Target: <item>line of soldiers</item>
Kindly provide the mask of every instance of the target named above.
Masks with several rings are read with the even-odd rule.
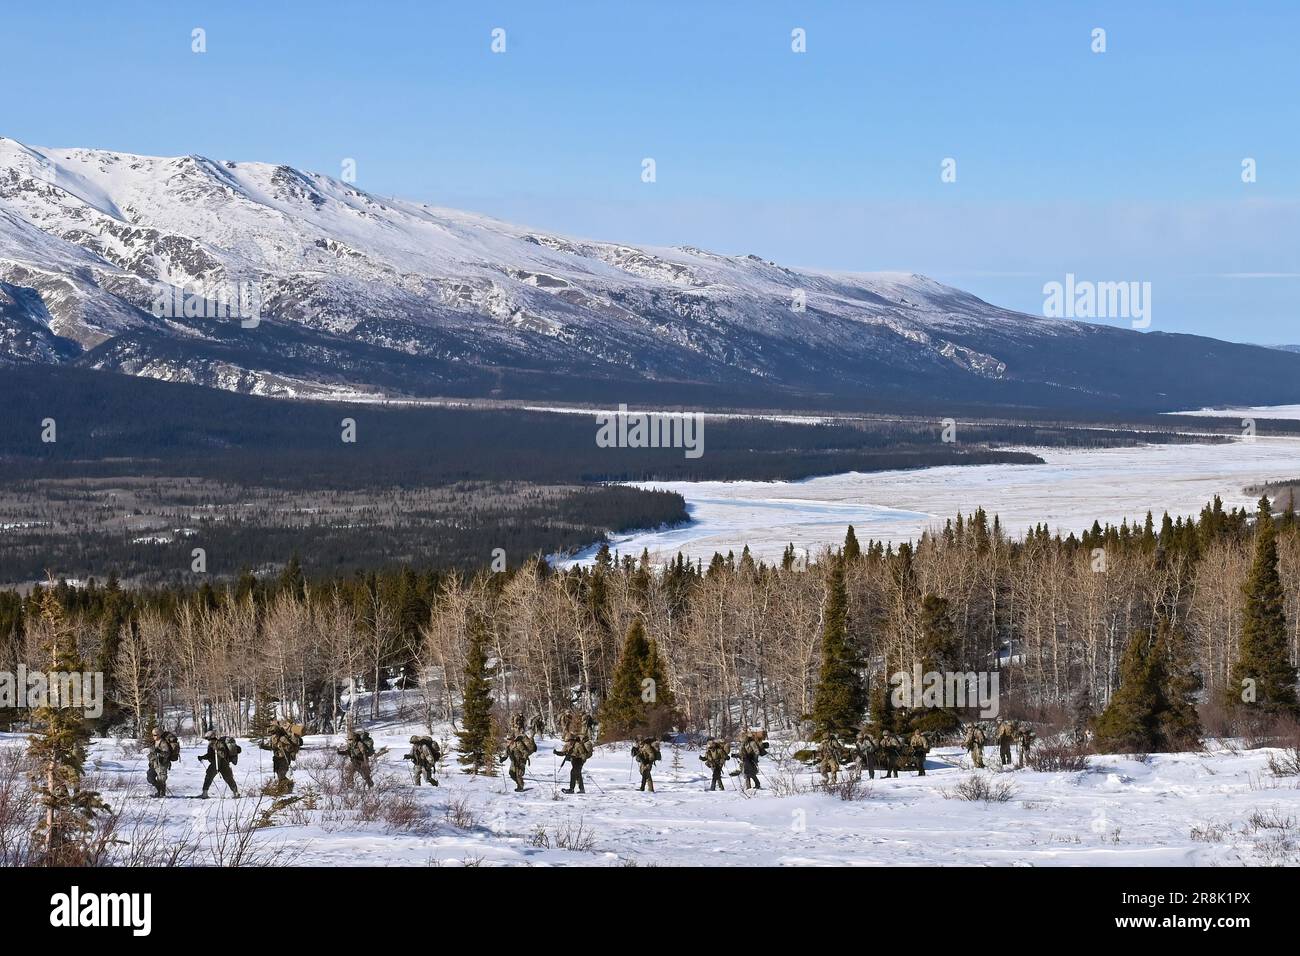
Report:
[[[557,748],[554,753],[562,757],[561,768],[567,763],[571,765],[569,784],[563,793],[585,793],[585,783],[581,768],[594,752],[593,740],[597,721],[592,714],[566,709],[560,716],[560,727],[563,732],[563,749]],[[515,792],[525,791],[525,776],[530,759],[537,750],[536,738],[545,731],[545,718],[539,713],[528,719],[519,711],[510,716],[508,732],[499,759],[501,763],[510,762],[508,776],[515,784]]]
[[[237,764],[239,754],[242,750],[233,737],[219,736],[213,730],[204,735],[208,745],[206,753],[198,756],[199,762],[208,762],[200,798],[207,799],[211,785],[216,777],[220,776],[235,798],[239,797],[238,788],[233,775],[232,766]],[[147,781],[154,787],[153,798],[167,797],[167,781],[172,764],[180,760],[182,751],[176,734],[156,728],[152,732],[152,743],[148,753]]]
[[[743,787],[746,791],[752,786],[756,789],[761,789],[758,774],[758,759],[767,755],[769,745],[764,731],[750,731],[743,735],[734,753],[727,742],[713,736],[707,740],[703,751],[699,757],[712,772],[709,790],[725,789],[722,774],[728,760],[734,759],[740,761],[740,769],[732,772],[733,776],[743,775]]]
[[[854,763],[873,780],[877,770],[883,770],[885,778],[898,777],[901,769],[915,769],[919,777],[926,774],[926,757],[932,746],[931,735],[916,729],[906,738],[890,730],[876,732],[863,725],[850,746],[831,733],[818,746],[813,755],[813,762],[821,774],[823,786],[837,785],[840,770]]]
[[[268,792],[280,795],[292,792],[294,783],[288,774],[303,745],[302,728],[282,719],[274,722],[265,736],[257,739],[259,748],[271,752],[275,781],[268,786]],[[233,772],[242,748],[233,737],[220,735],[214,731],[209,731],[203,736],[207,743],[207,751],[196,758],[207,766],[199,799],[208,799],[212,784],[219,775],[235,799],[241,796]],[[167,782],[171,766],[181,758],[181,747],[176,734],[156,728],[152,732],[152,743],[148,751],[146,779],[154,789],[153,798],[167,797]],[[336,752],[348,758],[347,771],[349,782],[354,774],[359,773],[369,788],[374,786],[370,771],[370,761],[387,750],[375,752],[373,740],[366,731],[350,731],[344,746]]]
[[[818,746],[812,757],[825,785],[837,785],[841,769],[855,763],[873,779],[880,769],[886,778],[897,777],[901,769],[912,769],[924,777],[927,755],[932,745],[930,734],[916,729],[907,738],[888,730],[877,733],[863,725],[850,746],[831,733]],[[738,760],[741,768],[730,775],[743,777],[743,789],[761,789],[758,760],[769,753],[765,731],[749,731],[742,736],[734,752],[724,739],[709,737],[699,758],[711,769],[710,791],[725,788],[722,774],[728,760]],[[582,767],[593,754],[594,717],[569,710],[563,714],[564,744],[553,752],[571,766],[566,794],[586,793]],[[500,761],[510,763],[509,775],[518,793],[524,790],[526,766],[537,749],[535,738],[545,727],[540,713],[529,721],[519,712],[513,716]],[[272,753],[275,793],[289,793],[294,785],[288,773],[303,744],[300,727],[278,719],[258,745]],[[208,764],[200,797],[206,799],[218,774],[235,797],[240,795],[232,771],[241,749],[234,738],[207,732],[208,751],[197,759]],[[345,773],[349,785],[358,774],[368,787],[374,787],[370,763],[388,750],[376,751],[372,737],[366,730],[351,730],[337,753],[347,758]],[[146,776],[157,797],[164,797],[170,765],[180,759],[180,744],[175,734],[154,729]],[[410,736],[411,749],[402,759],[411,761],[415,785],[439,785],[434,773],[444,753],[432,736]],[[1003,767],[1012,763],[1011,744],[1019,744],[1018,767],[1025,766],[1035,735],[1028,723],[1002,720],[993,731]],[[662,758],[660,744],[651,736],[635,740],[630,751],[641,772],[640,790],[654,792],[653,768]],[[983,750],[990,736],[980,724],[968,726],[962,742],[977,768],[984,768]]]
[[[1026,765],[1036,733],[1027,722],[1019,722],[1003,719],[997,724],[993,732],[993,738],[998,742],[1000,765],[1004,767],[1012,763],[1012,743],[1018,744],[1016,767],[1022,768]],[[962,746],[970,753],[974,767],[981,769],[985,767],[983,749],[990,737],[983,727],[978,724],[972,724],[967,727]]]

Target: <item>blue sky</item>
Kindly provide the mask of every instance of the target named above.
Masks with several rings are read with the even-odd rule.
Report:
[[[359,186],[377,192],[484,212],[537,227],[605,239],[702,247],[816,268],[921,271],[1011,307],[1040,312],[1043,283],[1065,277],[1152,282],[1152,330],[1196,332],[1241,341],[1300,343],[1300,60],[1295,51],[1300,2],[720,2],[372,2],[135,2],[55,4],[5,0],[1,134],[34,144],[282,162],[338,176],[344,157],[356,159]],[[940,163],[949,156],[957,162],[957,182],[940,182]],[[807,53],[791,52],[791,29],[806,30]],[[1244,157],[1257,160],[1258,182],[1240,180]],[[207,53],[191,53],[193,28],[206,30]],[[644,157],[656,160],[657,182],[640,181]],[[491,30],[505,29],[506,53],[491,52]],[[1091,52],[1091,32],[1106,29],[1106,53]]]

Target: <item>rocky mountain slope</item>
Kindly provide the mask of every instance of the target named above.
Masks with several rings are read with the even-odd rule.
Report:
[[[917,274],[835,274],[787,268],[757,256],[724,256],[692,247],[656,248],[572,239],[461,212],[371,195],[342,181],[285,166],[184,157],[156,158],[97,150],[36,148],[0,137],[0,361],[62,363],[267,395],[345,394],[654,397],[664,402],[725,401],[810,406],[832,397],[905,402],[917,398],[1054,407],[1105,406],[1157,409],[1225,402],[1277,403],[1299,399],[1300,355],[1202,338],[1035,317],[1006,310]]]

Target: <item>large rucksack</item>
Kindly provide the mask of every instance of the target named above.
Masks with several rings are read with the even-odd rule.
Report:
[[[440,751],[438,746],[431,736],[418,736],[414,743],[415,752],[419,760],[429,763],[430,765],[435,764],[440,757]]]
[[[594,751],[590,742],[585,738],[580,738],[568,746],[568,754],[572,759],[585,760],[590,758]]]
[[[363,748],[367,757],[375,755],[375,749],[373,739],[368,732],[363,732],[358,736]]]
[[[242,752],[242,748],[237,743],[234,737],[226,736],[219,739],[220,745],[229,763],[233,765],[237,764],[238,758],[238,754]]]
[[[163,736],[168,748],[168,762],[178,762],[181,758],[181,747],[177,736],[171,732],[164,732]]]

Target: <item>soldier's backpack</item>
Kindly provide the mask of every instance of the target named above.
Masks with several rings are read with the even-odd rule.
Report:
[[[164,732],[163,736],[168,748],[168,758],[169,762],[178,762],[181,758],[181,747],[177,736],[171,732]]]
[[[242,752],[242,748],[237,743],[234,737],[227,736],[219,739],[221,746],[229,763],[233,765],[237,764],[238,758],[238,754]]]
[[[537,747],[534,737],[527,735],[522,735],[526,753],[530,755],[536,753]]]
[[[588,739],[584,738],[579,738],[569,745],[568,750],[568,755],[573,759],[585,760],[590,758],[594,754],[594,749]]]
[[[359,740],[367,757],[375,755],[375,749],[373,739],[369,733],[364,731],[359,734]]]

